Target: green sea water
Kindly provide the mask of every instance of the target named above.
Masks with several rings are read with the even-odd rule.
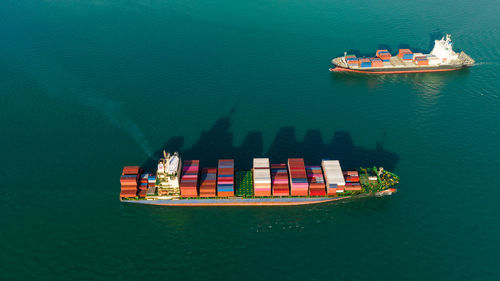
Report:
[[[498,265],[500,253],[500,145],[500,22],[498,1],[318,1],[127,0],[49,1],[5,0],[0,2],[0,172],[2,192],[0,199],[0,280],[500,280]],[[284,163],[287,157],[304,157],[307,164],[318,165],[321,158],[340,159],[346,168],[368,165],[383,166],[402,177],[397,193],[391,197],[359,199],[347,202],[311,206],[244,208],[174,208],[123,204],[118,201],[120,169],[126,164],[152,166],[162,149],[179,150],[185,159],[200,159],[202,167],[213,166],[218,158],[235,158],[237,168],[248,168],[252,157],[268,156],[272,163]],[[381,46],[395,52],[401,47],[429,52],[434,41],[446,33],[452,33],[456,50],[464,50],[478,62],[472,69],[446,73],[369,76],[328,72],[331,59],[347,51],[370,56]]]

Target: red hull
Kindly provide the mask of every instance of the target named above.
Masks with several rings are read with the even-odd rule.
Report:
[[[188,204],[190,203],[185,204],[179,203],[180,204],[157,203],[148,203],[149,205],[166,206],[185,206],[183,207],[192,206],[198,206],[202,207],[213,206],[288,206],[307,205],[324,203],[339,200],[346,199],[349,197],[340,197],[338,198],[332,198],[327,200],[317,201],[295,202],[239,202],[217,203],[206,203]]]
[[[325,203],[352,198],[368,196],[368,194],[361,194],[353,197],[347,196],[333,197],[327,198],[323,197],[313,198],[289,198],[261,199],[256,198],[254,199],[197,199],[191,200],[187,199],[179,200],[125,200],[121,200],[122,202],[164,206],[185,206],[183,207],[192,206],[201,206],[205,207],[210,206],[283,206],[306,205]],[[390,195],[397,190],[391,187],[390,189],[379,192],[373,195],[379,196]]]
[[[456,71],[454,70],[462,69],[460,68],[440,69],[417,70],[412,70],[392,71],[379,71],[375,72],[373,71],[369,71],[357,70],[339,67],[334,67],[336,68],[330,68],[329,70],[333,72],[351,72],[369,74],[389,74],[416,73],[437,72]]]

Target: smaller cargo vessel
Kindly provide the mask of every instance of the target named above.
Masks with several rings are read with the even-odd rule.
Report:
[[[343,170],[338,160],[323,159],[320,166],[306,166],[303,158],[288,158],[287,163],[271,164],[269,158],[254,158],[252,170],[235,170],[234,159],[219,159],[217,167],[200,167],[200,160],[181,160],[178,152],[171,154],[164,151],[163,156],[158,162],[156,172],[146,172],[139,166],[124,166],[120,179],[121,187],[120,199],[122,202],[154,205],[173,206],[263,206],[316,204],[370,195],[379,196],[390,195],[397,190],[392,187],[399,183],[399,178],[394,174],[381,168],[360,168],[356,170]]]
[[[333,72],[352,72],[374,74],[390,74],[407,73],[436,72],[451,71],[473,66],[476,62],[462,50],[459,54],[453,51],[453,43],[449,34],[439,40],[435,40],[435,44],[433,49],[429,54],[415,53],[408,49],[399,49],[397,56],[392,56],[389,51],[384,49],[376,51],[375,57],[365,58],[359,58],[354,55],[349,55],[345,52],[343,57],[337,57],[331,61],[336,67],[329,70]]]

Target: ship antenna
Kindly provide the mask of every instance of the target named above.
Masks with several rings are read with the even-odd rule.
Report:
[[[344,58],[347,54],[347,52],[344,52]]]

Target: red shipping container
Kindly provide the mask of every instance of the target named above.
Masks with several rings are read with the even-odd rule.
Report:
[[[135,197],[136,197],[137,193],[138,192],[132,192],[126,191],[128,192],[122,192],[120,193],[120,197],[124,198]]]
[[[137,183],[137,178],[123,177],[120,178],[120,183],[123,185],[135,185],[133,184],[137,185],[138,181]]]
[[[326,190],[324,189],[310,189],[310,196],[325,196],[326,194]]]
[[[135,191],[137,190],[137,186],[122,186],[121,189],[123,191],[132,191],[136,190]]]
[[[141,174],[139,173],[143,170],[138,166],[125,166],[122,171],[122,175],[130,175]]]
[[[343,172],[344,175],[357,176],[358,176],[358,171],[347,171]]]
[[[218,171],[219,174],[233,174],[234,172],[234,168],[219,168]]]

